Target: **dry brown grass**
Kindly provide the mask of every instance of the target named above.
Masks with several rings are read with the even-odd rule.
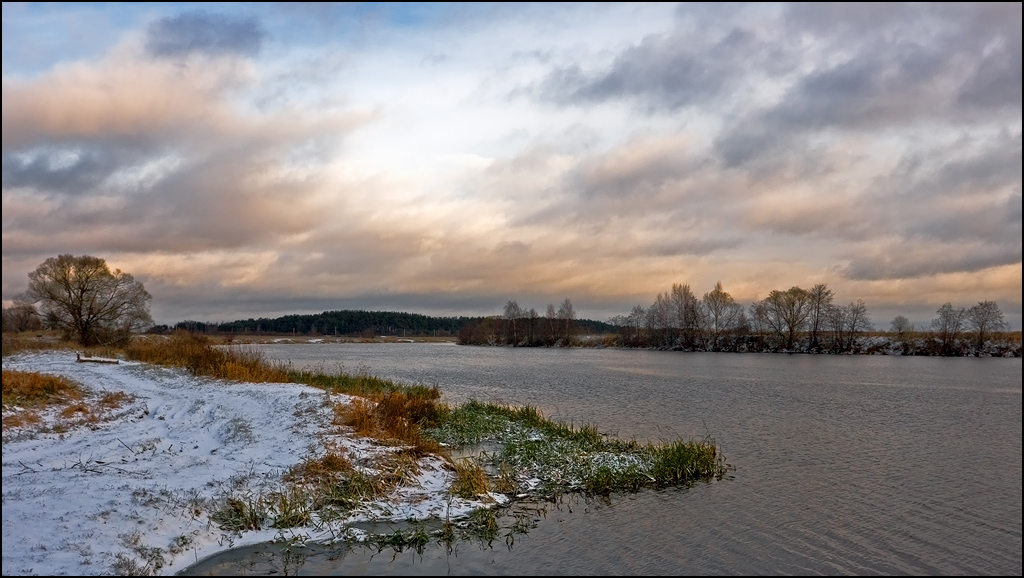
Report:
[[[2,370],[2,402],[4,406],[43,407],[81,399],[85,395],[81,387],[64,377],[31,372],[12,370]]]
[[[5,357],[19,353],[39,351],[64,350],[77,350],[90,357],[103,357],[116,358],[123,350],[112,346],[97,346],[84,348],[77,342],[69,339],[59,332],[51,330],[41,330],[17,333],[4,333],[2,337],[2,355]]]
[[[124,392],[104,392],[97,402],[100,407],[107,409],[116,409],[129,402],[134,400],[134,397]]]
[[[19,353],[33,351],[73,349],[79,346],[76,342],[65,340],[60,334],[50,331],[40,331],[38,332],[6,333],[2,334],[2,356],[5,357]]]
[[[37,411],[24,409],[20,411],[9,413],[5,410],[2,420],[2,428],[4,431],[17,428],[38,428],[41,424],[42,420]]]
[[[418,456],[429,454],[443,454],[442,448],[436,441],[423,437],[420,428],[435,424],[439,416],[445,409],[436,399],[398,391],[393,391],[378,397],[377,401],[356,398],[349,404],[337,404],[334,409],[334,423],[338,425],[351,426],[358,435],[392,441],[407,446],[407,450]]]
[[[2,420],[2,429],[8,431],[16,428],[37,432],[52,431],[60,433],[85,425],[93,425],[109,419],[113,411],[135,398],[124,392],[104,392],[98,395],[90,395],[79,386],[65,377],[14,370],[3,370],[3,400],[4,412]],[[45,424],[39,412],[47,408],[55,408],[57,419],[49,425]]]
[[[243,346],[215,347],[207,337],[180,330],[168,337],[158,336],[146,336],[133,340],[125,349],[125,354],[131,359],[162,365],[184,368],[196,375],[239,381],[260,383],[275,382],[291,382],[290,375],[286,367],[266,361],[260,352]]]
[[[470,459],[462,459],[452,463],[456,476],[450,488],[451,494],[464,498],[475,498],[488,492],[488,477],[486,473],[478,463]]]
[[[350,474],[354,470],[353,465],[347,456],[347,451],[340,447],[328,447],[324,455],[317,458],[307,458],[289,470],[284,477],[285,481],[295,483],[319,485],[334,483],[340,478]]]

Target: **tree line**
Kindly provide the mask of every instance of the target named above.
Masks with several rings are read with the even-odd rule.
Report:
[[[292,314],[274,318],[252,318],[227,322],[181,321],[172,326],[162,325],[153,327],[150,332],[169,333],[181,328],[190,332],[213,334],[295,335],[320,336],[370,337],[384,335],[416,337],[429,336],[449,337],[458,336],[461,343],[478,344],[491,342],[512,343],[516,338],[505,338],[505,329],[501,321],[493,317],[479,316],[463,316],[437,317],[414,313],[387,311],[341,310],[312,314]],[[604,332],[614,329],[604,322],[577,319],[569,301],[570,316],[561,322],[556,340],[565,339],[565,335],[575,335],[577,331],[593,331]],[[547,340],[552,333],[528,322],[529,312],[511,314],[515,318],[524,317],[515,323],[514,335],[521,335],[532,343],[535,337]],[[498,340],[491,339],[492,334],[501,335]],[[541,318],[534,312],[535,318]]]
[[[673,284],[670,290],[659,294],[650,306],[635,305],[629,314],[616,316],[609,320],[619,331],[614,344],[620,346],[696,351],[764,351],[829,353],[870,352],[871,347],[882,348],[886,346],[905,354],[958,355],[983,353],[990,339],[1008,329],[1002,312],[994,301],[982,301],[971,307],[959,307],[947,302],[936,311],[937,317],[926,327],[916,328],[905,316],[899,315],[890,322],[888,343],[865,344],[858,339],[875,329],[865,302],[861,299],[844,304],[837,301],[833,290],[822,282],[807,289],[796,286],[783,290],[773,290],[763,299],[744,305],[736,301],[718,281],[713,289],[698,297],[688,284]],[[1015,350],[1019,356],[1020,345],[1018,340]]]

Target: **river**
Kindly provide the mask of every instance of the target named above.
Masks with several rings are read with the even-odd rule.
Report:
[[[682,489],[613,496],[609,501],[572,499],[548,505],[533,517],[537,525],[512,543],[460,544],[453,553],[433,543],[422,552],[340,547],[295,550],[268,545],[228,552],[187,569],[191,574],[512,574],[625,575],[648,574],[838,574],[1021,575],[1022,567],[1022,359],[702,353],[604,349],[473,347],[434,343],[259,345],[269,359],[290,361],[294,366],[363,372],[408,383],[437,384],[449,404],[471,399],[533,405],[551,418],[579,425],[590,424],[623,438],[653,441],[713,437],[734,469],[726,479]]]

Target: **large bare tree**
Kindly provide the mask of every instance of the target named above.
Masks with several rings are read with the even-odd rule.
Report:
[[[859,298],[856,302],[852,302],[847,305],[847,349],[852,349],[854,344],[855,339],[858,333],[873,329],[873,325],[868,314],[868,310],[865,302]]]
[[[86,255],[80,256],[66,254],[48,259],[29,275],[29,286],[23,299],[39,306],[45,324],[52,328],[59,329],[85,346],[125,342],[133,332],[147,328],[152,322],[149,312],[150,295],[141,283],[118,269],[111,271],[104,259]]]

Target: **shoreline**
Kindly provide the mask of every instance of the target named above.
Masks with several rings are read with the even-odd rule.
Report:
[[[220,335],[210,335],[220,345],[304,345],[337,344],[450,344],[472,347],[497,347],[603,349],[661,351],[684,353],[744,353],[806,355],[871,355],[933,357],[989,357],[1018,358],[1022,356],[1022,345],[1020,340],[988,340],[980,350],[976,345],[958,341],[948,353],[943,353],[941,345],[936,340],[925,338],[898,340],[886,337],[858,337],[851,349],[842,351],[816,350],[805,345],[791,350],[758,345],[749,341],[739,341],[727,342],[716,349],[686,348],[676,345],[649,346],[643,345],[624,345],[611,340],[606,336],[581,336],[578,342],[571,345],[515,345],[499,343],[459,343],[456,338],[409,337],[383,336],[375,338],[244,336],[228,339]]]

